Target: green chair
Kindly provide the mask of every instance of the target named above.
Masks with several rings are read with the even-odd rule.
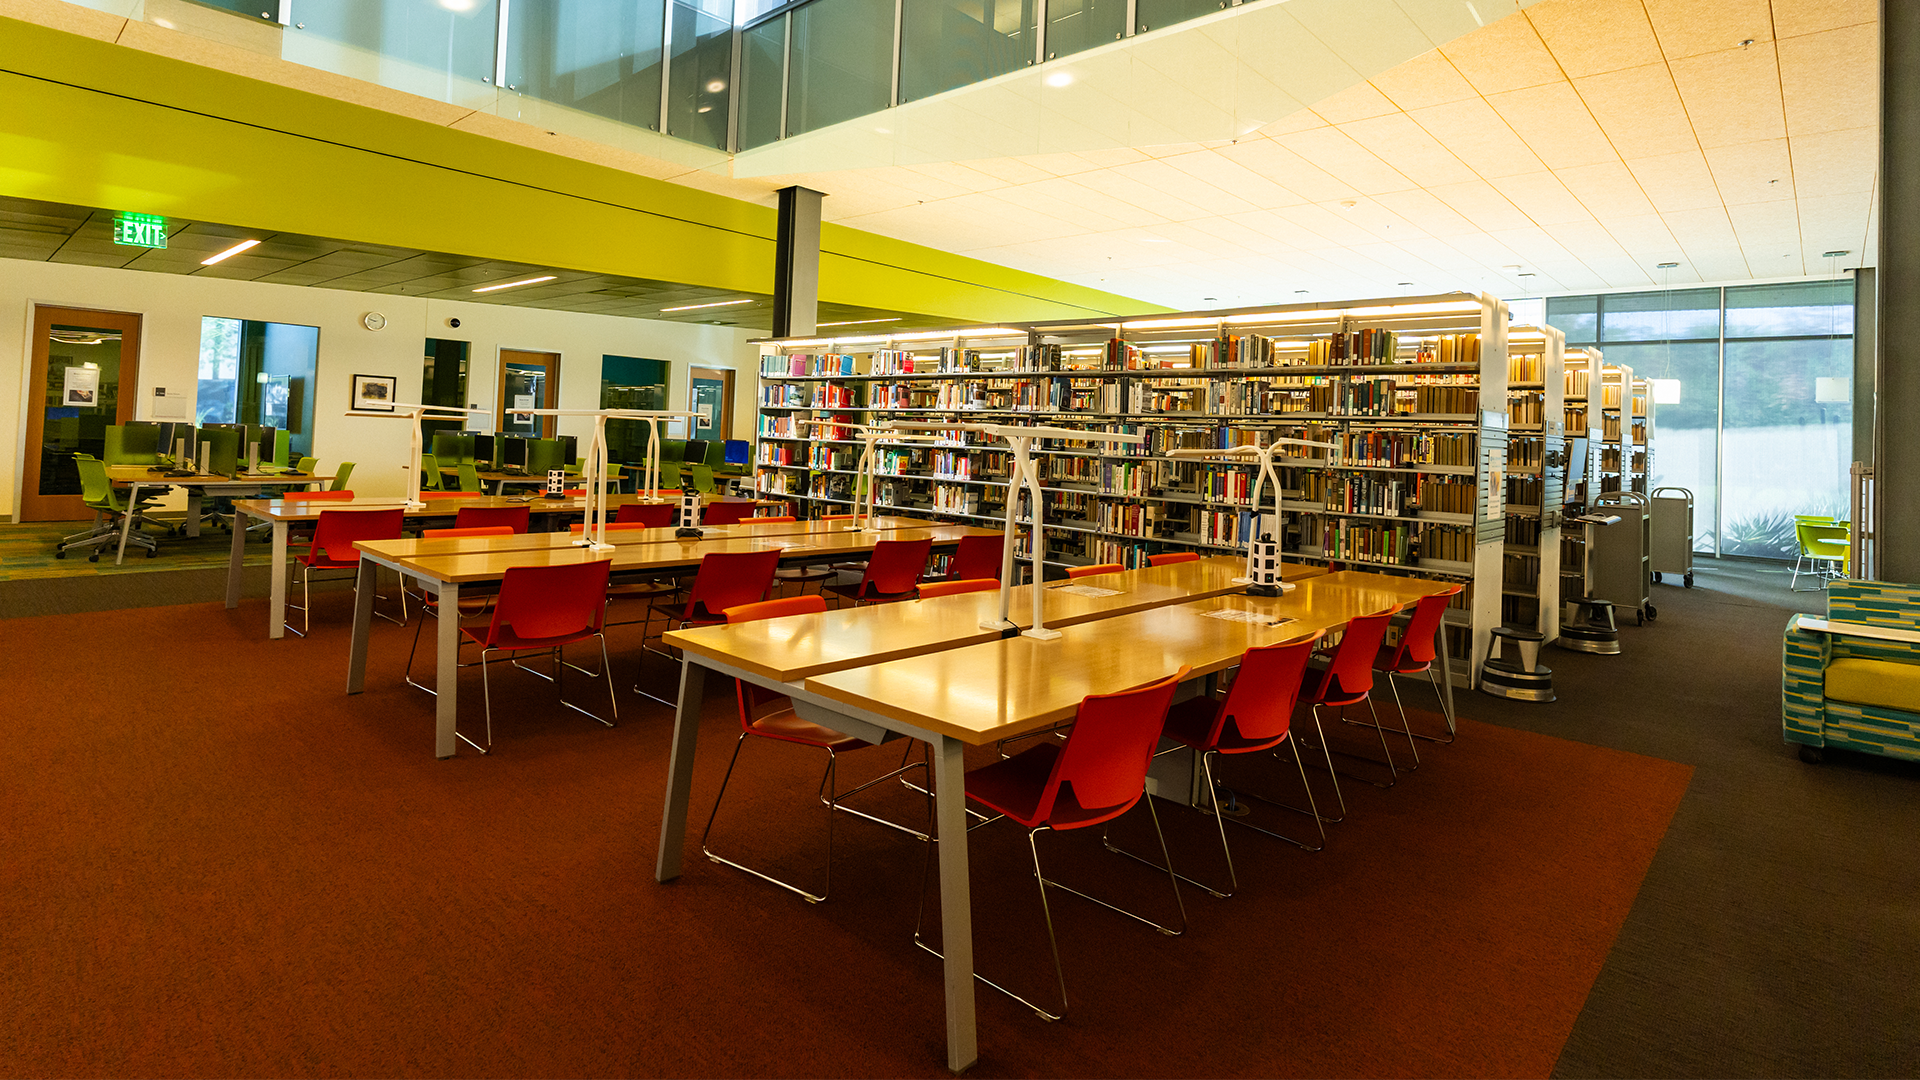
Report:
[[[443,491],[441,468],[437,457],[431,453],[423,453],[421,457],[420,471],[420,491]]]
[[[470,462],[464,462],[457,465],[459,491],[478,494],[483,492],[483,486],[476,466]]]
[[[310,474],[317,468],[318,462],[317,457],[309,456],[301,457],[296,467],[299,472]]]
[[[717,489],[712,469],[703,464],[695,464],[688,467],[694,489],[704,494],[712,494]]]
[[[338,472],[331,484],[330,490],[337,491],[347,490],[350,478],[355,466],[354,462],[343,462],[339,468]]]
[[[153,424],[109,425],[104,430],[104,449],[100,460],[103,465],[154,465],[159,463],[158,437],[160,428]]]
[[[1814,591],[1797,589],[1797,579],[1803,572],[1820,579],[1822,588],[1832,579],[1846,577],[1850,567],[1850,524],[1834,522],[1830,517],[1796,515],[1795,532],[1798,549],[1798,555],[1790,584],[1790,591]]]
[[[56,546],[55,558],[63,558],[69,550],[90,549],[89,561],[98,562],[101,547],[117,545],[120,533],[119,521],[129,512],[135,515],[134,526],[150,523],[138,511],[148,504],[144,502],[130,508],[120,497],[109,479],[104,462],[90,455],[75,453],[74,458],[81,481],[83,503],[96,514],[93,527],[84,532],[64,537]],[[157,554],[157,540],[143,533],[134,530],[127,538],[130,545],[145,549],[149,558]]]

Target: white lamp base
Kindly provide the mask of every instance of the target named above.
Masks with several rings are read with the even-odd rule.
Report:
[[[999,632],[1017,628],[1017,624],[1010,621],[981,621],[978,625],[980,629]]]
[[[1062,635],[1060,631],[1054,629],[1042,627],[1034,627],[1023,631],[1021,636],[1029,637],[1039,640],[1058,640]]]

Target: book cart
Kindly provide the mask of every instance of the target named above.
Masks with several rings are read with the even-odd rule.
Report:
[[[1115,561],[1132,567],[1161,551],[1239,552],[1258,533],[1272,533],[1294,559],[1456,580],[1467,586],[1446,619],[1461,679],[1476,679],[1501,612],[1508,440],[1508,309],[1491,296],[1458,293],[1099,321],[1065,321],[857,336],[763,340],[755,482],[760,497],[782,499],[808,518],[852,510],[859,443],[831,424],[960,421],[1045,424],[1144,436],[1142,444],[1107,448],[1071,439],[1041,444],[1048,568]],[[1006,449],[958,431],[932,444],[879,445],[874,504],[882,510],[985,525],[1004,520],[1008,465]],[[1255,465],[1169,456],[1170,450],[1263,444],[1276,436],[1331,442],[1341,449],[1281,457],[1279,495],[1250,504]],[[1032,520],[1022,491],[1019,517]]]

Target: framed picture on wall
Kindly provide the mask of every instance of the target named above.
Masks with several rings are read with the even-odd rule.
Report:
[[[393,412],[397,392],[397,377],[355,374],[352,378],[351,408],[355,411],[372,412]]]

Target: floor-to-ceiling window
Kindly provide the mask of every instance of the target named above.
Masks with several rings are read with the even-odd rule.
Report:
[[[294,459],[312,454],[313,392],[317,362],[318,327],[211,317],[202,320],[196,417],[199,423],[240,423],[272,427],[289,433],[289,450]]]
[[[1841,280],[1546,298],[1546,321],[1566,332],[1569,345],[1598,345],[1608,363],[1630,366],[1636,377],[1652,380],[1655,397],[1653,484],[1688,488],[1695,495],[1694,548],[1701,552],[1791,558],[1796,550],[1792,524],[1794,514],[1844,514],[1851,431],[1852,281]]]

